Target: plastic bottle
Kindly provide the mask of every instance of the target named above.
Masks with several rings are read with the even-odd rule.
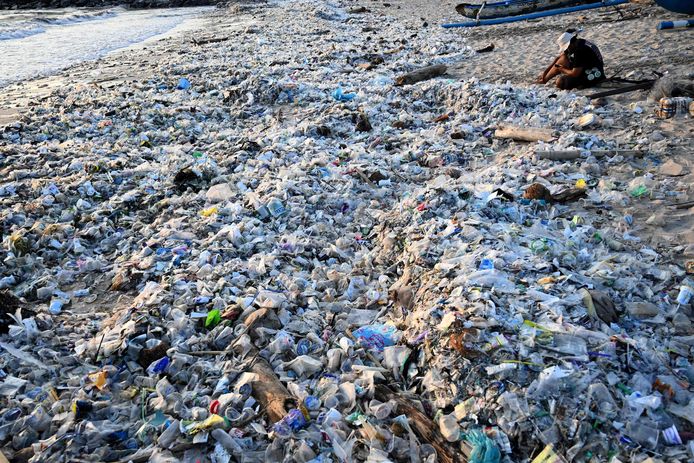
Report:
[[[238,403],[242,398],[240,394],[236,393],[227,393],[221,395],[215,400],[210,403],[210,412],[215,414],[224,415],[227,409],[235,403]]]
[[[336,393],[331,395],[325,399],[324,403],[326,407],[338,409],[342,408],[342,405],[348,402],[348,398],[344,394],[340,393]]]
[[[677,303],[680,305],[685,305],[689,303],[694,295],[694,289],[690,286],[686,285],[682,285],[678,294],[677,299]]]
[[[611,419],[615,417],[617,413],[617,406],[612,397],[607,387],[602,383],[594,383],[589,386],[588,391],[589,401],[586,401],[586,408],[587,410],[591,403],[595,404],[594,410],[597,415],[606,419]]]
[[[316,458],[316,454],[310,446],[306,442],[302,440],[294,452],[293,459],[298,463],[308,463]]]
[[[152,376],[165,372],[169,366],[170,360],[168,357],[163,357],[151,363],[147,369],[147,373]]]
[[[243,450],[236,440],[230,436],[227,432],[222,429],[217,428],[211,431],[211,436],[228,451],[232,452],[233,455],[239,456],[243,454]]]
[[[48,308],[49,313],[53,315],[57,315],[61,313],[62,309],[65,304],[64,300],[59,298],[55,298],[53,299],[52,299],[49,305],[49,310]]]
[[[267,209],[272,217],[276,218],[281,217],[285,215],[289,212],[284,206],[280,200],[276,198],[272,198],[267,205]]]
[[[587,346],[585,341],[580,337],[567,334],[556,334],[554,337],[555,348],[563,353],[575,356],[587,356]]]
[[[310,411],[312,411],[319,410],[321,406],[321,402],[319,398],[315,396],[309,395],[304,399],[304,404],[306,408]]]
[[[645,409],[650,409],[654,410],[661,406],[662,401],[660,397],[652,395],[644,396],[637,391],[628,396],[626,402],[626,416],[632,421],[634,421],[642,415]]]
[[[442,415],[438,421],[439,429],[442,435],[447,441],[452,442],[457,442],[460,438],[460,434],[461,430],[457,420],[454,414],[450,414],[448,415]]]
[[[36,431],[41,432],[45,431],[50,426],[51,422],[51,416],[47,414],[43,406],[37,406],[31,414],[27,419],[26,424]]]
[[[168,448],[171,447],[181,433],[180,428],[180,423],[178,420],[174,420],[159,437],[157,440],[158,445],[164,448]]]
[[[686,97],[667,97],[659,99],[659,107],[656,111],[656,115],[661,119],[665,119],[684,116],[688,114],[690,105],[693,101],[692,98]]]

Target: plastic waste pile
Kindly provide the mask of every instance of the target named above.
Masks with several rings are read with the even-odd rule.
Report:
[[[544,149],[615,149],[616,141],[576,129],[574,119],[591,110],[606,118],[626,117],[617,108],[595,108],[583,97],[554,90],[441,79],[394,88],[393,77],[421,65],[458,61],[471,53],[460,36],[444,30],[415,34],[403,24],[385,17],[362,39],[374,16],[348,13],[338,3],[275,2],[237,44],[200,46],[161,64],[159,78],[112,87],[76,86],[60,89],[0,135],[0,220],[3,242],[0,271],[0,441],[3,453],[17,461],[292,462],[504,462],[689,461],[694,457],[693,332],[691,323],[694,277],[662,249],[654,249],[635,233],[635,217],[619,212],[634,202],[676,197],[682,189],[643,173],[627,183],[611,179],[610,170],[626,161],[621,155],[598,158],[588,154],[571,163],[536,159],[529,150],[492,137],[498,123],[552,127],[562,134]],[[626,141],[653,153],[644,162],[658,163],[666,144],[625,133]],[[566,187],[579,190],[580,201],[561,201]]]

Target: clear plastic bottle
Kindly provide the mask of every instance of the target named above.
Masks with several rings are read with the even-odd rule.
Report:
[[[180,423],[178,420],[174,420],[159,437],[157,441],[158,445],[163,448],[167,448],[171,447],[181,433],[180,428]]]
[[[234,455],[241,455],[243,452],[243,450],[236,440],[225,431],[222,429],[213,429],[210,434],[213,438],[225,449],[229,451]]]
[[[441,433],[446,440],[450,442],[457,442],[460,438],[460,433],[461,429],[456,418],[454,414],[450,414],[448,415],[442,415],[438,420],[439,429]]]

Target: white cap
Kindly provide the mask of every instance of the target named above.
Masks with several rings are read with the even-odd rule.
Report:
[[[572,39],[575,37],[576,33],[567,32],[563,32],[558,38],[557,41],[556,41],[559,47],[560,52],[564,52],[569,46]]]

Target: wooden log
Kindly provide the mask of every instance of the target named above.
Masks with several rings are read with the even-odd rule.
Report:
[[[639,90],[649,89],[653,87],[655,80],[637,84],[604,91],[592,94],[587,96],[590,100],[609,96],[626,93]]]
[[[685,201],[687,202],[669,204],[671,205],[669,206],[674,206],[678,209],[686,209],[694,206],[694,201]]]
[[[541,151],[537,151],[536,154],[537,158],[541,159],[558,160],[572,160],[580,158],[582,151],[578,150],[565,150],[561,151],[557,150],[543,150]]]
[[[258,376],[258,380],[251,384],[253,397],[260,403],[267,414],[271,424],[275,423],[283,418],[291,408],[296,408],[296,402],[294,398],[280,381],[267,361],[257,356],[250,369],[250,371]]]
[[[271,423],[273,424],[283,418],[291,408],[296,408],[296,401],[279,379],[269,363],[259,355],[258,350],[252,346],[248,353],[254,359],[248,371],[257,375],[258,379],[251,383],[253,397],[258,401],[266,412]],[[255,341],[259,336],[255,328],[264,327],[271,327],[275,329],[279,329],[277,316],[273,309],[259,309],[244,320],[249,336]]]
[[[439,462],[444,463],[467,463],[467,458],[441,435],[436,424],[423,413],[410,403],[410,401],[390,389],[386,385],[378,384],[375,389],[375,398],[383,402],[393,400],[397,406],[397,413],[406,415],[410,424],[417,435],[419,439],[433,446],[436,450]]]
[[[362,170],[358,168],[355,168],[355,171],[361,179],[365,182],[372,188],[378,188],[376,184],[370,180]]]
[[[199,39],[193,38],[192,41],[195,45],[202,45],[221,42],[226,41],[230,39],[230,37],[214,37],[212,38]]]
[[[573,187],[564,190],[552,195],[552,201],[562,203],[576,200],[585,197],[587,194],[587,189]]]
[[[8,460],[4,453],[0,452],[0,463],[10,463],[10,460]],[[34,449],[31,449],[31,455],[33,458],[34,454]],[[32,448],[30,447],[26,447],[27,449]],[[27,453],[29,453],[28,449],[27,451]]]
[[[406,74],[400,76],[395,79],[395,85],[398,86],[409,85],[436,77],[440,76],[446,73],[447,69],[447,65],[440,64],[421,68]]]
[[[216,350],[214,351],[203,351],[187,352],[186,355],[197,356],[209,356],[222,355],[226,355],[230,353],[231,352],[227,351]]]
[[[583,151],[579,150],[536,150],[536,156],[541,159],[560,160],[571,160],[580,158]],[[648,152],[643,150],[625,150],[615,149],[613,150],[595,150],[585,151],[597,158],[608,156],[618,155],[638,157],[642,157]]]
[[[497,128],[494,135],[497,138],[506,139],[510,139],[518,141],[535,142],[540,141],[549,142],[555,139],[554,131],[550,129],[512,126],[508,125],[509,126],[502,125]]]
[[[256,339],[259,337],[258,328],[265,328],[277,330],[281,329],[282,325],[275,312],[273,309],[265,308],[260,308],[248,315],[243,322],[248,329],[248,332],[252,339]]]

